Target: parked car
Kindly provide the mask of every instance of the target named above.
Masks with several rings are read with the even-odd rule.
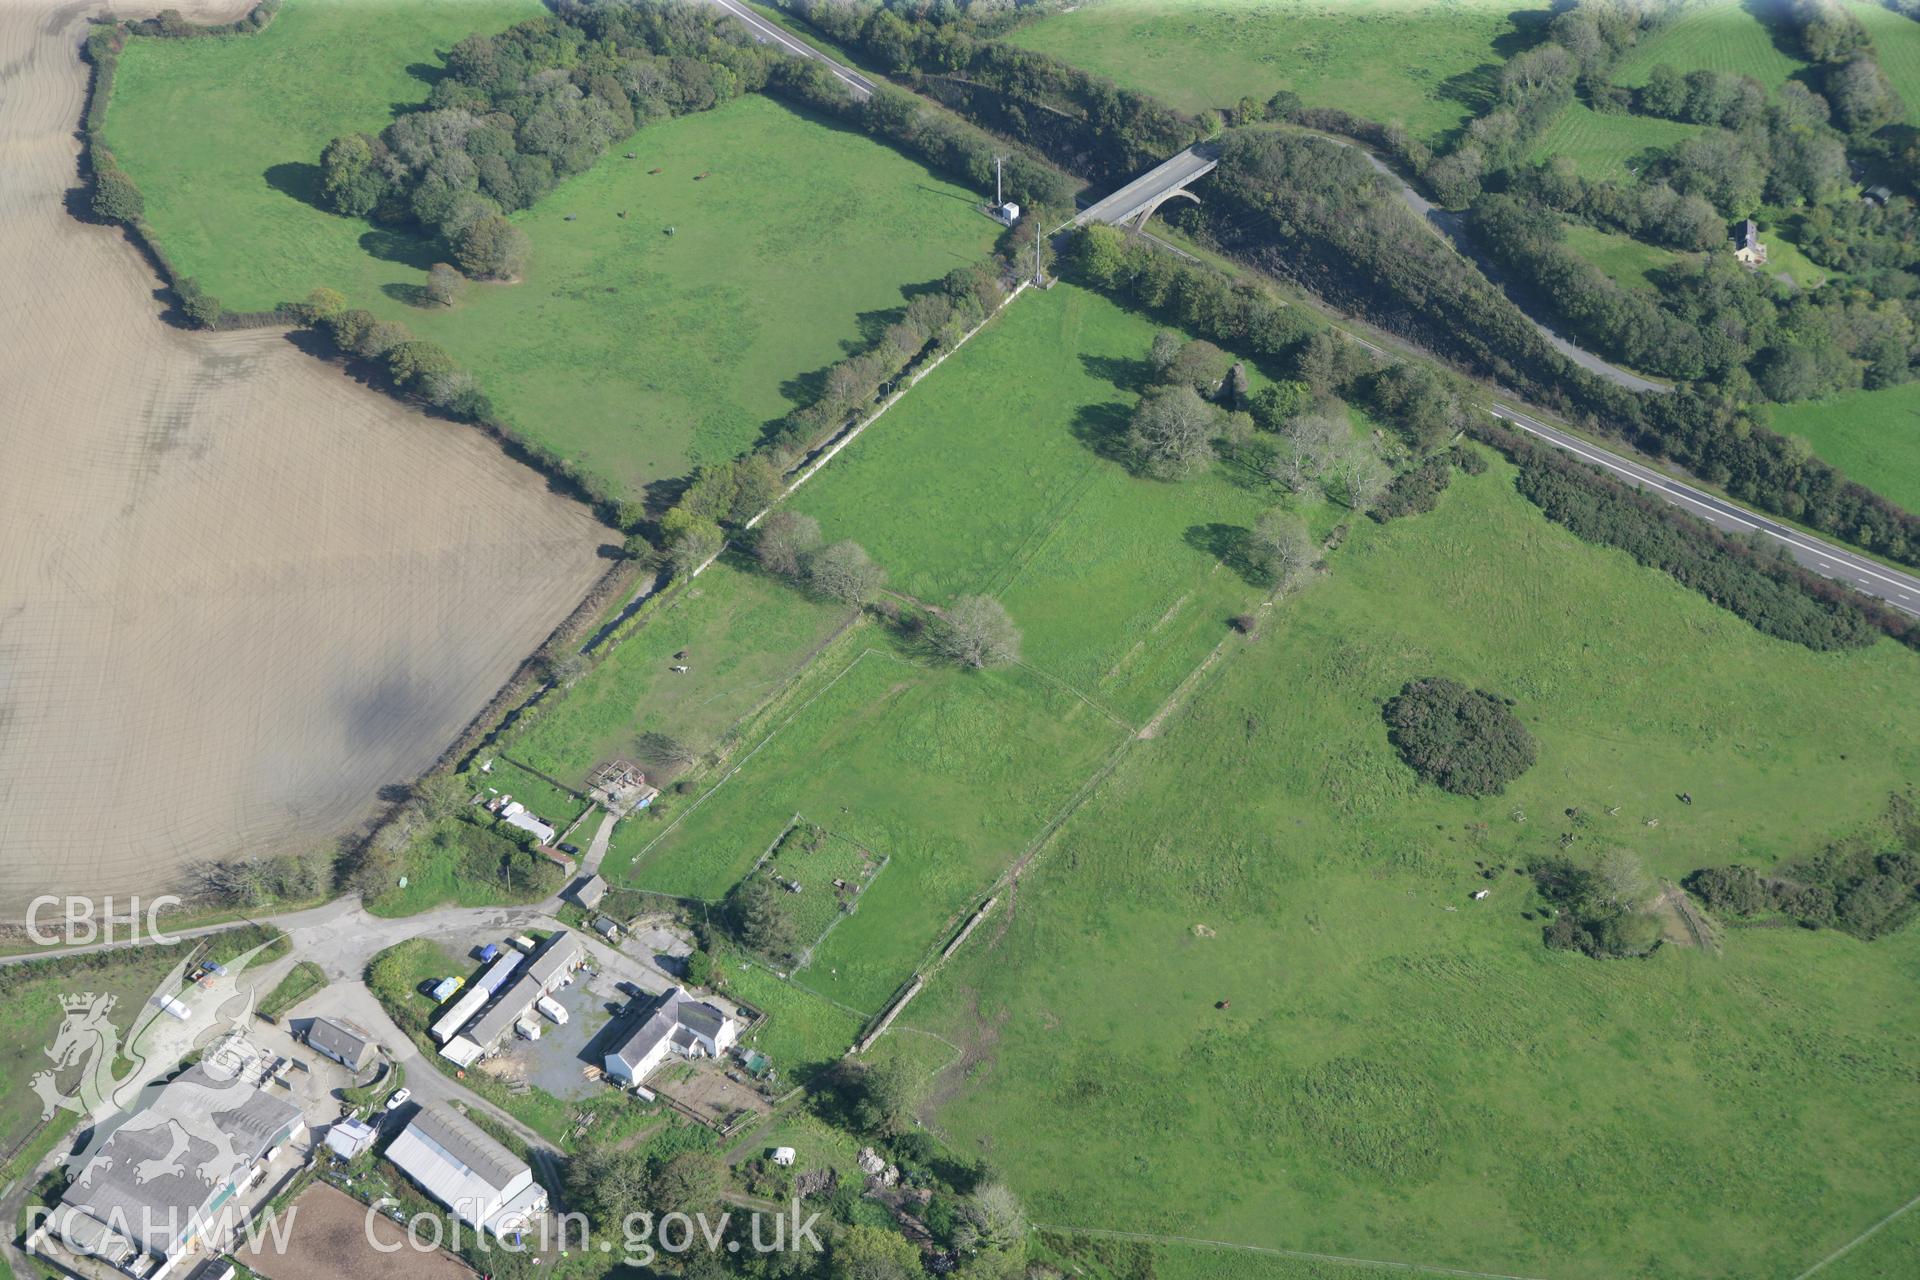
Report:
[[[580,849],[576,845],[564,842],[558,845],[560,852],[570,855],[577,856],[580,854]]]
[[[410,1089],[404,1087],[395,1091],[386,1101],[385,1110],[389,1112],[405,1104],[411,1097]]]

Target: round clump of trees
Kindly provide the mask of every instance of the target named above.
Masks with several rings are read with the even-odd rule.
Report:
[[[1405,762],[1426,781],[1457,794],[1473,796],[1495,795],[1534,764],[1536,755],[1534,740],[1512,711],[1510,699],[1442,677],[1429,677],[1408,682],[1383,708],[1391,741]]]

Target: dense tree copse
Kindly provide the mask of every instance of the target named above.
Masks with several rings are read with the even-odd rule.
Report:
[[[1508,700],[1444,677],[1429,677],[1408,682],[1382,709],[1390,740],[1402,758],[1422,779],[1456,794],[1475,796],[1496,795],[1533,765],[1536,751],[1531,735],[1513,714]]]
[[[1890,801],[1886,818],[1877,828],[1836,843],[1816,855],[1790,860],[1769,875],[1739,864],[1702,868],[1685,877],[1684,887],[1710,909],[1724,916],[1742,918],[1778,913],[1811,928],[1834,927],[1868,941],[1901,929],[1920,907],[1920,825],[1915,822],[1911,798],[1900,794]]]
[[[1593,958],[1639,957],[1649,954],[1658,946],[1658,926],[1646,909],[1650,883],[1633,855],[1618,850],[1587,866],[1561,855],[1540,855],[1527,865],[1537,893],[1552,907],[1552,919],[1543,931],[1543,940],[1549,948],[1578,951]]]

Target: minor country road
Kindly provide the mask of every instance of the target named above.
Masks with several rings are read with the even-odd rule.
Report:
[[[1343,136],[1307,129],[1313,136],[1358,151],[1415,215],[1444,238],[1504,292],[1541,335],[1555,349],[1579,367],[1631,391],[1656,394],[1672,392],[1673,387],[1628,371],[1573,343],[1533,315],[1533,309],[1514,296],[1517,291],[1506,283],[1498,267],[1472,241],[1461,215],[1435,205],[1408,184],[1396,171],[1365,145]]]
[[[1732,535],[1748,535],[1756,532],[1785,546],[1796,562],[1815,573],[1844,583],[1909,615],[1920,616],[1920,577],[1884,565],[1858,553],[1814,537],[1571,434],[1509,405],[1495,404],[1493,416],[1662,498]]]
[[[710,0],[746,25],[755,39],[764,44],[772,44],[789,53],[821,63],[846,86],[857,101],[864,101],[872,95],[876,87],[873,81],[795,37],[778,25],[761,16],[740,0]]]

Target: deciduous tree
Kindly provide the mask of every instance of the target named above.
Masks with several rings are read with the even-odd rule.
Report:
[[[1020,633],[1005,609],[995,598],[981,595],[961,596],[935,619],[929,630],[929,643],[943,656],[967,666],[979,668],[1001,665],[1018,659]]]
[[[1143,397],[1133,416],[1127,440],[1142,472],[1164,479],[1179,478],[1206,467],[1213,459],[1212,437],[1218,418],[1215,410],[1200,398],[1190,385],[1157,388]]]

